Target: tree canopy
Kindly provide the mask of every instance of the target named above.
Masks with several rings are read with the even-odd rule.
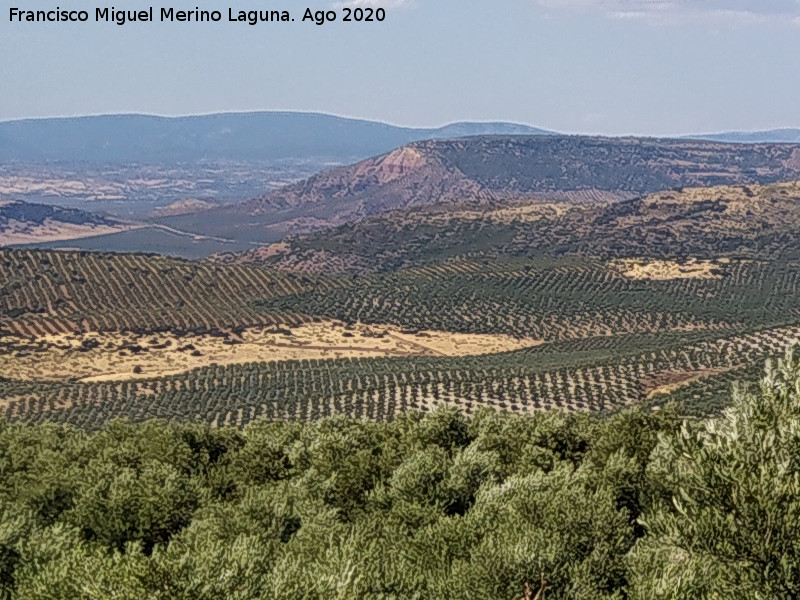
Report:
[[[525,416],[483,411],[468,419],[454,410],[402,414],[390,422],[369,422],[340,417],[306,423],[258,421],[243,430],[153,421],[137,424],[117,420],[92,433],[69,426],[0,424],[0,597],[6,599],[329,599],[334,598],[531,599],[543,586],[547,599],[618,599],[723,598],[788,599],[800,596],[800,361],[791,354],[769,368],[760,386],[736,389],[732,407],[710,420],[684,419],[674,404],[655,411],[636,407],[611,416],[546,412]]]

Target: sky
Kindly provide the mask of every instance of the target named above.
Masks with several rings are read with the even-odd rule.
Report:
[[[255,9],[290,10],[294,23],[165,23],[118,25],[102,23],[10,23],[8,9],[88,9],[109,6],[100,0],[4,0],[0,22],[0,120],[109,113],[196,114],[226,111],[285,110],[315,111],[411,126],[435,126],[462,120],[507,120],[570,133],[662,135],[800,127],[800,0],[358,0],[346,2],[303,0],[119,0],[113,6],[124,9],[169,6],[179,9],[217,9],[223,12]],[[383,23],[341,23],[342,6],[383,7],[387,16]],[[339,11],[339,21],[321,26],[301,22],[305,9]]]

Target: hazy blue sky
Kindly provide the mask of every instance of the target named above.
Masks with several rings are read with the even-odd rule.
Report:
[[[388,15],[385,23],[316,25],[300,23],[304,8],[330,9],[334,0],[249,0],[152,2],[153,7],[238,9],[263,8],[290,10],[297,21],[289,24],[137,24],[121,27],[111,24],[9,24],[9,5],[25,9],[105,7],[99,0],[5,0],[0,21],[0,120],[39,116],[137,112],[171,115],[223,111],[282,109],[326,112],[409,125],[436,125],[457,120],[511,120],[568,132],[664,134],[800,126],[800,0],[359,0],[350,3],[385,7]],[[150,7],[149,0],[118,0],[116,8]]]

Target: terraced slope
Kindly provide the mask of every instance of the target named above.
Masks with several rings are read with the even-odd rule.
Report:
[[[79,331],[209,331],[249,325],[300,322],[297,317],[283,312],[271,313],[255,303],[273,295],[297,292],[303,290],[302,278],[253,266],[225,266],[176,260],[152,255],[116,254],[0,249],[0,335],[34,336]]]
[[[702,404],[689,403],[689,412],[704,412],[718,408],[715,403],[733,379],[745,377],[748,369],[800,342],[800,326],[761,330],[729,336],[670,336],[657,340],[650,336],[636,336],[619,345],[604,338],[592,338],[575,343],[475,358],[356,359],[292,361],[209,367],[181,375],[126,382],[77,383],[5,381],[0,386],[0,406],[8,419],[35,422],[50,420],[94,427],[109,419],[123,417],[141,420],[155,417],[241,426],[257,418],[303,420],[338,414],[374,419],[387,419],[403,410],[428,410],[445,403],[470,413],[482,406],[521,413],[545,409],[578,410],[613,410],[638,402],[661,404],[673,397],[702,398]]]
[[[309,289],[299,293],[266,299],[259,305],[273,312],[292,309],[304,313],[351,322],[388,323],[410,328],[477,333],[496,333],[550,340],[716,328],[738,328],[800,320],[800,262],[731,261],[718,263],[713,272],[699,277],[672,277],[665,279],[643,279],[625,274],[626,270],[618,264],[570,257],[535,261],[454,261],[444,264],[402,269],[394,273],[355,277],[334,288]]]
[[[462,260],[398,270],[394,273],[328,277],[284,274],[253,266],[230,266],[174,261],[155,256],[3,251],[0,296],[4,372],[0,373],[0,410],[13,420],[57,420],[93,427],[114,416],[141,419],[157,416],[193,421],[242,424],[259,417],[303,419],[338,413],[383,420],[404,409],[428,409],[444,402],[471,411],[483,405],[499,410],[611,410],[636,402],[661,403],[672,397],[684,398],[694,412],[710,408],[693,404],[698,389],[715,391],[800,339],[800,263],[789,260],[720,260],[713,270],[697,265],[644,278],[631,273],[632,265],[580,257],[479,261]],[[209,332],[235,344],[242,327],[253,323],[272,324],[274,334],[291,336],[299,323],[340,318],[339,337],[353,336],[346,323],[369,323],[378,338],[393,324],[409,344],[425,345],[427,330],[501,334],[544,342],[524,350],[472,356],[399,356],[394,358],[294,359],[296,348],[268,362],[225,361],[225,365],[204,363],[200,351],[193,370],[155,377],[133,371],[129,380],[117,376],[111,381],[76,381],[64,376],[25,381],[15,378],[14,356],[21,362],[44,350],[50,333],[84,328],[109,333],[92,337],[105,346],[123,328],[144,333],[165,330]],[[92,351],[96,344],[67,347],[66,354]],[[128,343],[107,352],[147,352]]]
[[[258,417],[304,419],[339,413],[376,419],[390,418],[398,411],[451,403],[470,412],[484,405],[499,410],[613,410],[632,403],[660,404],[672,398],[681,400],[689,413],[711,410],[733,380],[760,372],[765,359],[800,341],[800,192],[796,183],[673,190],[599,206],[577,206],[573,203],[473,202],[379,215],[328,232],[294,238],[281,246],[213,262],[188,262],[153,256],[0,249],[0,410],[13,420],[57,420],[93,427],[112,417],[158,417],[241,425]],[[35,361],[58,351],[66,373],[51,365],[38,379],[30,376]],[[450,340],[459,351],[443,351],[433,341]],[[108,370],[94,368],[107,358]]]

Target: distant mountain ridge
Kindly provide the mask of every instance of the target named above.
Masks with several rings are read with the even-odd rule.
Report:
[[[124,114],[15,120],[0,122],[0,162],[63,162],[169,164],[203,161],[271,161],[285,159],[323,158],[348,163],[378,155],[417,141],[488,135],[561,135],[556,132],[527,125],[507,122],[455,122],[441,127],[427,128],[403,127],[380,122],[312,112],[260,111],[172,117],[138,114]],[[736,143],[800,143],[800,128],[756,132],[729,132],[687,135],[680,138]]]
[[[315,113],[281,112],[253,112],[249,113],[222,113],[198,116],[166,117],[133,114],[23,120],[0,122],[0,162],[45,162],[72,161],[106,163],[159,163],[170,164],[203,161],[255,161],[325,157],[333,161],[351,162],[386,152],[415,141],[487,134],[518,135],[549,135],[549,131],[513,123],[455,123],[437,128],[407,128],[376,122]]]
[[[787,128],[765,131],[760,131],[746,132],[742,131],[734,132],[725,132],[713,134],[705,134],[688,136],[684,136],[684,139],[693,139],[732,143],[800,143],[800,129]]]

